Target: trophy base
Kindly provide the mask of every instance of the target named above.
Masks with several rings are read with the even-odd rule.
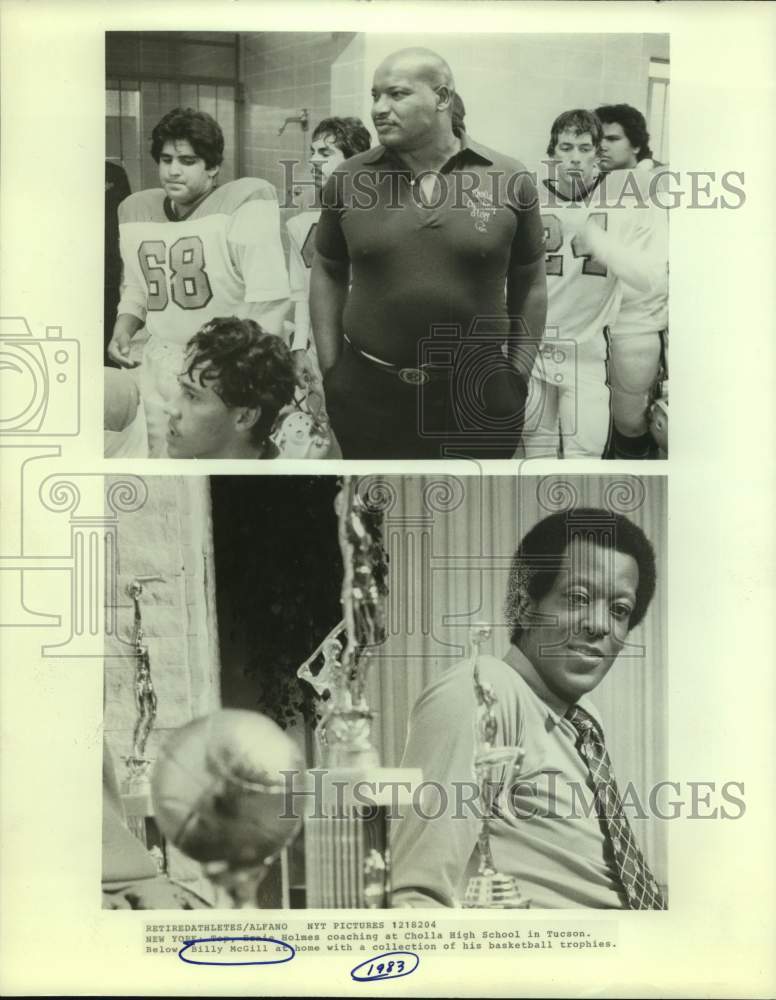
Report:
[[[493,873],[485,875],[477,876],[470,879],[467,885],[463,905],[467,908],[492,908],[496,909],[517,908],[530,908],[530,900],[522,896],[518,887],[516,879],[512,876],[499,873]]]

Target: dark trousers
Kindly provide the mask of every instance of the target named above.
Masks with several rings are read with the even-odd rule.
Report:
[[[346,342],[339,360],[323,379],[327,411],[345,459],[431,459],[465,457],[480,459],[512,458],[520,439],[526,394],[525,384],[498,349],[491,344],[479,349],[474,342],[461,345],[454,365],[447,371],[441,369],[423,370],[418,382],[413,382],[412,369],[401,378],[397,371],[386,369],[363,357]]]

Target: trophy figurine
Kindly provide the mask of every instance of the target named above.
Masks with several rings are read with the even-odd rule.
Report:
[[[373,712],[366,699],[367,672],[372,651],[385,639],[383,604],[387,591],[387,563],[382,544],[381,515],[368,509],[350,477],[344,477],[336,502],[339,541],[343,559],[343,577],[341,595],[343,618],[297,671],[297,676],[312,685],[318,697],[318,722],[315,732],[318,769],[309,773],[316,803],[306,800],[305,833],[307,908],[384,908],[390,905],[390,859],[388,847],[388,814],[390,786],[420,780],[420,772],[382,767],[372,739]],[[367,806],[363,794],[355,798],[354,789],[369,785],[377,790],[369,793]],[[323,663],[315,673],[312,668],[322,657]]]
[[[150,656],[143,629],[140,602],[144,582],[161,578],[153,577],[138,577],[127,586],[127,592],[132,600],[134,609],[133,638],[136,660],[134,687],[136,718],[133,734],[132,754],[122,757],[126,767],[126,771],[122,785],[122,799],[129,829],[154,855],[161,870],[163,870],[163,852],[149,841],[149,822],[153,815],[150,795],[153,760],[146,755],[146,745],[155,721],[157,712],[157,698],[152,677]]]
[[[480,645],[490,637],[490,628],[485,625],[475,625],[470,632],[470,651],[477,708],[474,768],[479,788],[479,801],[483,818],[477,843],[479,854],[478,874],[470,879],[465,891],[464,906],[470,908],[528,908],[531,901],[522,896],[515,878],[496,870],[490,843],[490,827],[494,803],[499,790],[507,783],[522,757],[522,751],[513,747],[496,747],[498,723],[494,708],[497,699],[491,683],[481,680],[478,661]]]

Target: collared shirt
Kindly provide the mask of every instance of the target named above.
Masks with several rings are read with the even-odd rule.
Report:
[[[463,134],[460,149],[438,170],[435,190],[427,201],[421,188],[424,174],[415,177],[397,154],[381,145],[346,161],[338,167],[323,190],[321,218],[316,231],[316,251],[327,259],[351,264],[352,284],[343,315],[344,332],[356,347],[393,364],[411,366],[427,363],[436,329],[443,328],[446,339],[470,335],[475,318],[487,317],[488,331],[504,339],[511,333],[506,311],[505,286],[511,281],[525,280],[518,270],[540,259],[544,252],[543,232],[535,184],[524,165],[474,142]]]
[[[511,775],[504,769],[497,776],[504,785],[489,829],[496,871],[515,876],[522,894],[530,899],[532,908],[624,908],[625,901],[609,862],[606,841],[596,816],[588,770],[576,747],[577,733],[564,713],[568,707],[548,690],[528,660],[512,646],[508,663],[489,656],[480,657],[480,681],[491,684],[496,697],[497,734],[494,745],[518,749],[524,754]],[[469,878],[478,873],[479,853],[476,845],[481,823],[475,810],[464,802],[476,800],[474,759],[477,751],[477,705],[469,660],[451,667],[422,694],[413,711],[402,766],[422,769],[424,782],[437,782],[444,792],[427,785],[420,800],[425,818],[412,808],[396,823],[392,840],[394,907],[460,905]],[[578,703],[598,721],[596,709],[584,698]],[[447,799],[445,811],[440,811],[441,799]]]

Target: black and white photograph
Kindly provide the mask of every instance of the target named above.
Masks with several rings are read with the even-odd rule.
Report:
[[[428,907],[658,910],[667,908],[666,822],[676,813],[677,790],[667,786],[666,481],[663,477],[372,477],[146,477],[143,503],[117,520],[115,589],[105,673],[103,899],[106,909],[225,906],[356,909]]]
[[[774,372],[773,98],[776,91],[776,8],[759,0],[686,3],[498,0],[0,0],[0,994],[4,996],[303,996],[764,998],[776,992],[772,610],[776,566]]]
[[[485,34],[478,37],[476,60],[466,35],[388,35],[360,32],[155,32],[106,33],[105,427],[107,457],[425,459],[666,458],[668,445],[668,264],[670,44],[666,34]]]

